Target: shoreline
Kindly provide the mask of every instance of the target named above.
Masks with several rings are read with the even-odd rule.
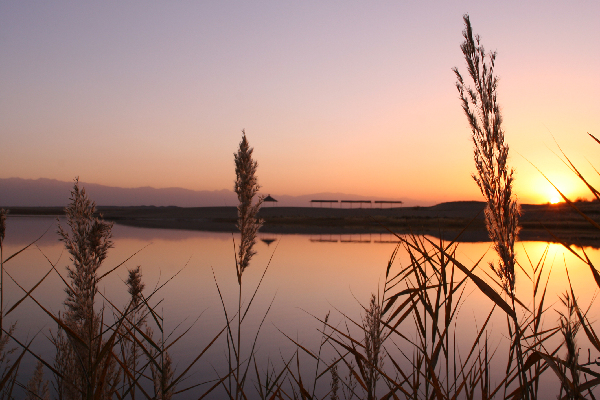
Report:
[[[338,235],[347,234],[376,234],[393,232],[400,234],[425,234],[453,241],[460,233],[459,242],[484,242],[489,240],[485,226],[484,213],[485,203],[473,201],[444,203],[429,207],[357,208],[295,207],[262,207],[258,215],[265,221],[260,232],[275,234]],[[198,207],[194,208],[141,206],[124,207],[98,206],[98,211],[105,219],[122,225],[145,228],[190,230],[220,232],[236,232],[237,207]],[[520,228],[519,241],[544,241],[600,247],[600,232],[568,205],[563,203],[555,205],[521,205]],[[32,216],[55,216],[64,215],[63,207],[9,207],[11,215]],[[600,203],[596,202],[577,203],[577,207],[596,222],[600,222]]]

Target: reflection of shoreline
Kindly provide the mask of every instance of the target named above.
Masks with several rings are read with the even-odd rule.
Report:
[[[335,234],[329,233],[318,233],[308,235],[311,242],[338,243],[370,243],[379,244],[398,243],[399,241],[395,234],[387,233],[339,233]],[[556,243],[563,242],[566,244],[571,245],[595,248],[600,248],[600,240],[596,237],[587,237],[585,232],[579,232],[577,236],[575,232],[568,232],[571,236],[564,238],[554,236],[545,231],[520,231],[518,242],[543,242]],[[486,231],[476,230],[478,231],[442,231],[396,232],[397,235],[406,239],[410,234],[422,235],[444,240],[446,242],[456,241],[458,243],[471,243],[490,242]]]
[[[344,242],[341,237],[348,236],[355,236],[360,239],[350,241],[366,241],[361,236],[371,235],[374,237],[380,234],[390,234],[389,230],[399,235],[427,235],[449,241],[466,242],[470,243],[490,241],[486,230],[482,226],[478,229],[458,228],[454,224],[450,227],[440,223],[436,228],[433,223],[429,228],[421,226],[413,228],[409,226],[393,226],[388,228],[380,226],[345,226],[273,225],[265,224],[259,232],[275,235],[308,235],[318,242]],[[600,234],[596,230],[584,229],[556,229],[551,227],[547,230],[541,229],[523,228],[519,234],[519,241],[563,242],[570,245],[585,246],[600,248]],[[117,223],[127,226],[143,228],[221,233],[237,233],[234,223],[204,223],[197,221],[160,220],[118,220]],[[468,225],[468,220],[464,225]]]
[[[336,241],[343,242],[342,235],[379,235],[394,232],[400,234],[424,234],[440,238],[462,242],[489,242],[483,218],[484,202],[452,202],[429,207],[361,208],[352,209],[309,207],[268,207],[261,209],[260,216],[266,221],[260,232],[274,235],[287,234],[317,235],[323,238],[317,241],[325,241],[324,237],[333,235],[337,237]],[[212,232],[232,233],[237,231],[235,226],[237,211],[235,207],[204,207],[192,208],[170,207],[98,207],[105,219],[113,221],[123,228],[130,227],[163,229],[172,232],[194,231],[198,234]],[[522,205],[521,230],[519,237],[521,241],[563,241],[569,244],[600,247],[600,233],[566,204],[556,205]],[[30,208],[11,208],[12,218],[20,215],[49,217],[61,213],[61,208]],[[585,213],[596,219],[600,214],[600,203],[577,203]],[[173,234],[175,241],[182,234]]]
[[[34,244],[41,246],[56,245],[60,243],[57,232],[58,226],[56,220],[56,216],[27,216],[10,214],[7,218],[7,224],[5,244],[9,246],[13,246],[21,248],[30,244],[35,240],[39,238]],[[146,243],[150,243],[155,240],[165,240],[174,242],[199,237],[212,237],[219,236],[225,241],[231,241],[231,233],[223,232],[222,233],[198,230],[164,229],[148,229],[144,227],[138,227],[119,224],[115,224],[113,228],[113,239],[133,239],[140,240]],[[60,216],[60,223],[66,227],[66,219]]]

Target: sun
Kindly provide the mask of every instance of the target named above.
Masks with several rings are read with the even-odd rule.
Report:
[[[579,193],[581,190],[575,182],[567,176],[565,177],[557,174],[557,176],[553,176],[555,186],[550,183],[542,177],[535,177],[530,184],[528,188],[535,190],[538,200],[537,201],[541,204],[555,204],[564,203],[564,200],[557,188],[569,199],[574,199],[581,195]]]

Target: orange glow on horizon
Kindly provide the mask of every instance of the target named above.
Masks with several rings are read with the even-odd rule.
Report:
[[[576,176],[568,171],[558,173],[552,172],[547,175],[552,183],[550,183],[541,175],[537,176],[534,174],[527,176],[523,173],[520,180],[515,180],[515,191],[523,203],[544,204],[548,203],[553,204],[563,203],[565,201],[558,190],[571,201],[575,201],[579,199],[587,199],[589,196],[589,190]]]

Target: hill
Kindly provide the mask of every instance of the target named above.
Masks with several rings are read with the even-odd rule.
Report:
[[[100,206],[166,206],[189,207],[208,207],[233,206],[237,204],[237,197],[232,190],[198,191],[180,188],[155,188],[149,187],[127,188],[114,187],[91,183],[80,182],[89,196]],[[20,207],[65,207],[69,201],[69,196],[73,183],[51,179],[42,178],[38,179],[5,178],[0,180],[0,206],[9,208]],[[272,194],[278,201],[277,206],[304,207],[310,206],[310,200],[317,199],[358,200],[397,200],[399,199],[370,198],[361,195],[326,192],[295,196]],[[404,201],[406,205],[414,205],[418,202],[413,199],[400,199]]]

